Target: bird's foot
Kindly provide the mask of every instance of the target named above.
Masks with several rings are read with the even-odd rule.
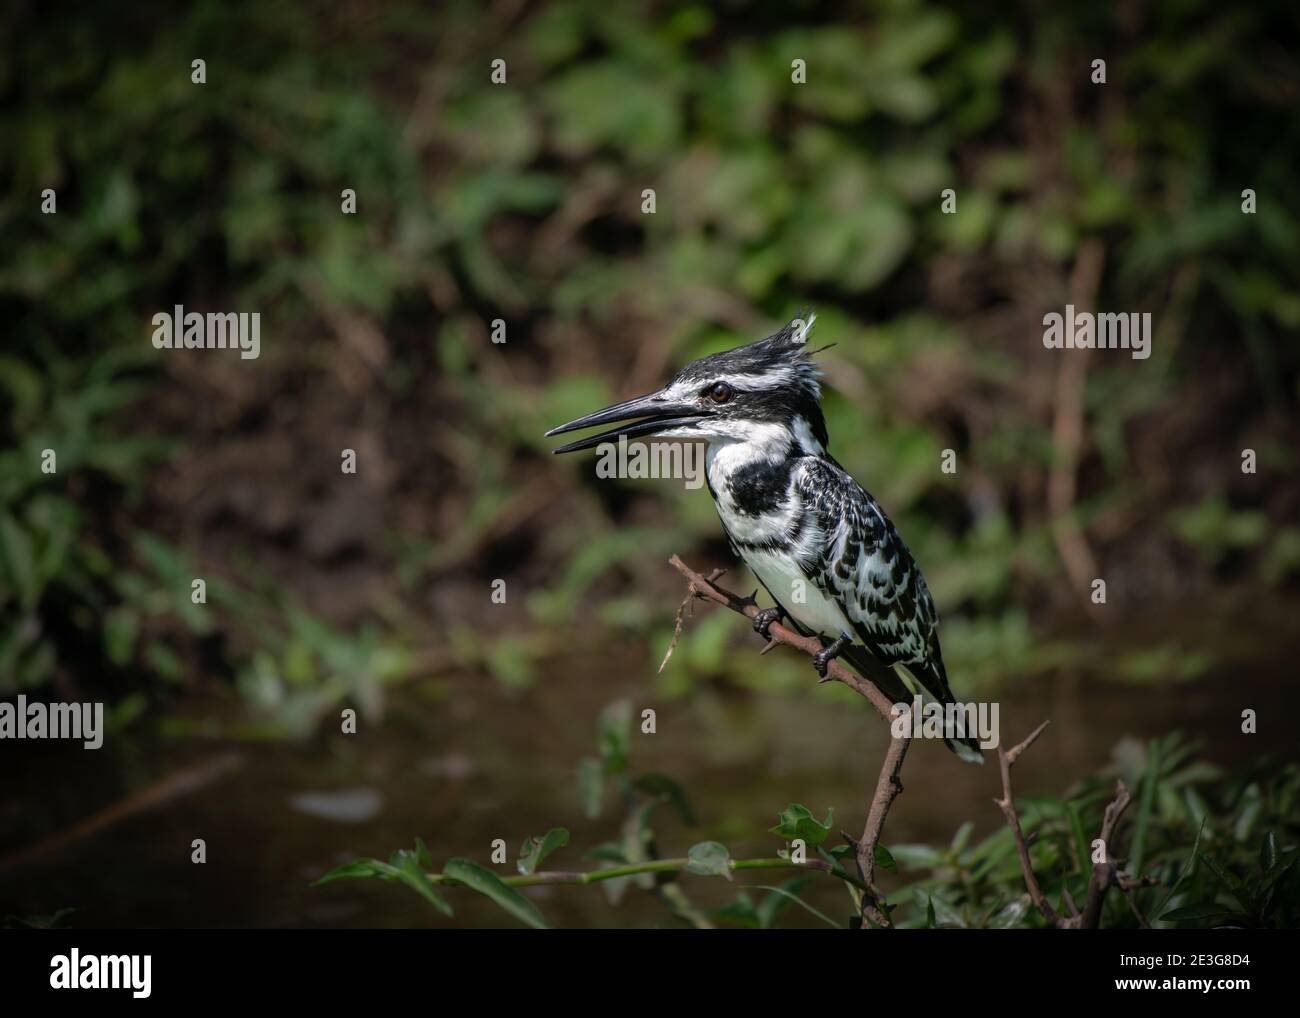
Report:
[[[785,612],[778,606],[760,610],[752,619],[753,629],[767,640],[771,640],[770,628],[773,623],[779,622],[787,617]]]
[[[843,634],[813,657],[813,665],[819,676],[821,682],[829,681],[828,668],[830,661],[838,657],[843,650],[852,643],[852,638],[846,634]]]

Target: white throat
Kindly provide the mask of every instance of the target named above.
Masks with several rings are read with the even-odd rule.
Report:
[[[706,457],[706,470],[715,489],[720,488],[723,481],[733,472],[761,461],[778,464],[788,457],[794,444],[790,431],[778,424],[758,424],[748,423],[736,434],[715,433],[709,436]]]

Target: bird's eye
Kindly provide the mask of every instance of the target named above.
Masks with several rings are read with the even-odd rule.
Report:
[[[733,391],[727,383],[723,382],[717,382],[706,391],[706,395],[716,403],[725,403],[732,398]]]

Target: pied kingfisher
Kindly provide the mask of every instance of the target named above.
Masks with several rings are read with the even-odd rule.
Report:
[[[707,484],[732,549],[747,564],[776,603],[754,619],[754,628],[766,637],[771,623],[787,617],[803,635],[817,635],[824,649],[813,659],[817,672],[825,679],[828,661],[840,655],[896,703],[913,700],[896,667],[901,666],[934,700],[954,704],[940,649],[937,612],[923,576],[895,528],[876,501],[830,456],[816,363],[805,343],[815,315],[805,324],[798,318],[767,339],[692,361],[657,392],[622,402],[550,430],[548,436],[612,423],[620,426],[557,448],[555,454],[585,449],[620,436],[650,436],[705,440]],[[983,762],[976,739],[957,736],[944,740],[962,759]]]

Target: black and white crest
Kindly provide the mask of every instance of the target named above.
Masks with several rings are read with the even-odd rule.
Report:
[[[670,387],[679,384],[688,385],[721,378],[743,387],[770,389],[784,386],[796,389],[802,394],[816,401],[820,400],[819,369],[806,341],[817,317],[811,314],[807,319],[795,318],[776,333],[764,339],[692,361],[680,370],[670,382]]]
[[[726,385],[734,395],[716,410],[716,424],[730,420],[770,423],[802,421],[824,450],[829,442],[821,407],[820,367],[814,357],[819,350],[810,349],[808,338],[816,320],[815,313],[791,320],[782,329],[762,340],[704,357],[687,364],[673,377],[664,391],[671,398],[688,398],[718,383]],[[744,439],[745,433],[740,429],[720,428],[722,439]]]

